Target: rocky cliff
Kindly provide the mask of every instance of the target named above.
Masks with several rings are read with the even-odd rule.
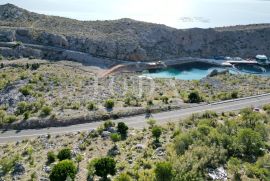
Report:
[[[0,6],[0,42],[19,41],[25,43],[57,47],[87,53],[92,55],[115,59],[137,61],[148,61],[190,56],[197,57],[210,57],[218,55],[222,55],[248,57],[253,57],[257,54],[266,54],[270,55],[270,24],[265,24],[208,29],[191,29],[181,30],[161,25],[142,22],[129,19],[123,19],[111,21],[79,21],[62,17],[48,16],[33,13],[10,4]],[[5,49],[1,48],[0,53],[4,53]]]

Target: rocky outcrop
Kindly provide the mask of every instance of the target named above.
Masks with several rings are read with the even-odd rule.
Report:
[[[245,58],[248,57],[253,57],[257,54],[270,54],[270,24],[266,24],[209,29],[202,29],[196,28],[194,29],[180,30],[161,25],[136,21],[129,19],[123,19],[111,21],[80,21],[64,18],[51,16],[47,16],[29,12],[10,4],[0,6],[0,41],[18,41],[35,44],[53,46],[86,53],[96,56],[105,57],[116,59],[136,61],[149,61],[173,58],[178,57],[211,57],[219,55],[238,56]]]

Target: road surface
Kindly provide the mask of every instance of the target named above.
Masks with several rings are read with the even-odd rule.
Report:
[[[218,113],[224,112],[235,111],[251,106],[255,107],[259,107],[266,104],[270,103],[270,94],[265,94],[263,95],[255,96],[233,100],[214,103],[206,105],[202,105],[189,108],[171,111],[152,114],[152,117],[156,120],[158,124],[163,124],[170,121],[175,122],[179,121],[180,119],[185,118],[195,113],[201,113],[210,110],[214,111]],[[38,136],[49,134],[53,135],[54,134],[62,134],[80,131],[85,131],[94,129],[98,127],[103,122],[93,122],[95,123],[90,123],[74,125],[65,127],[55,127],[39,129],[33,129],[17,131],[15,130],[7,130],[9,131],[0,130],[0,144],[17,141]],[[124,121],[129,127],[138,128],[143,128],[147,125],[145,115],[139,115],[137,116],[118,119],[114,121],[116,122]]]

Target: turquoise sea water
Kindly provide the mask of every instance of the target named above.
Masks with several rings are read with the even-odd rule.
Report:
[[[186,70],[181,70],[174,68],[170,68],[161,70],[157,70],[149,73],[144,73],[143,75],[148,77],[155,78],[174,78],[184,80],[199,80],[205,77],[215,69],[221,70],[225,70],[217,67],[212,67],[214,68],[204,69],[194,68]]]
[[[149,70],[149,72],[145,73],[143,73],[144,76],[154,78],[172,78],[184,80],[199,80],[207,76],[208,75],[215,69],[219,71],[226,70],[226,68],[209,66],[197,64],[195,65],[189,64],[191,65],[186,65],[186,66],[163,69]],[[235,69],[229,68],[229,72],[233,74],[253,74],[265,76],[270,76],[270,69],[264,67],[263,69],[259,67],[249,66],[239,66]]]

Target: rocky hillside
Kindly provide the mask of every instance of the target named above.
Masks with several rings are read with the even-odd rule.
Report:
[[[223,55],[247,57],[253,57],[257,54],[266,54],[270,55],[270,24],[241,26],[230,27],[210,29],[192,29],[180,30],[162,25],[141,22],[129,19],[123,19],[111,21],[80,21],[66,18],[51,16],[47,16],[33,13],[10,4],[0,6],[0,42],[18,41],[31,44],[46,45],[88,53],[94,56],[98,56],[124,60],[141,61],[145,61],[165,59],[176,57],[194,56],[195,57],[209,57],[219,55]],[[0,53],[5,54],[6,48],[1,48]],[[42,57],[44,54],[38,54]]]

